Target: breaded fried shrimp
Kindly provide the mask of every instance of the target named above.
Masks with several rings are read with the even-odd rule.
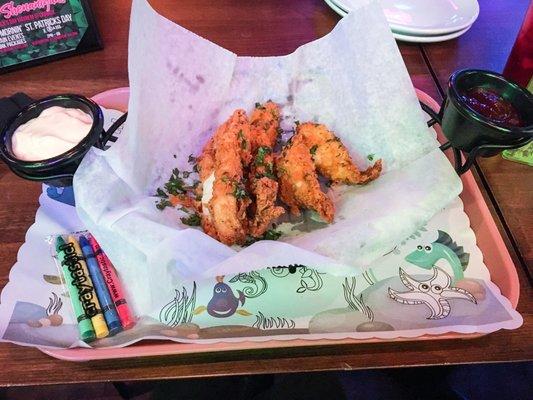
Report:
[[[209,202],[209,210],[212,216],[213,223],[220,241],[228,245],[239,244],[244,242],[246,235],[245,225],[246,221],[243,209],[249,200],[243,186],[243,173],[241,141],[239,136],[250,129],[246,113],[242,110],[236,110],[227,122],[220,127],[215,134],[214,139],[215,166],[214,170],[215,178],[212,197]]]
[[[364,171],[360,171],[353,161],[347,149],[342,143],[325,125],[312,123],[307,122],[299,125],[296,131],[296,135],[301,137],[312,155],[315,164],[319,173],[323,175],[334,183],[355,184],[365,184],[375,179],[380,175],[382,168],[382,161],[378,160],[373,166]]]
[[[276,205],[278,190],[278,184],[274,172],[274,162],[273,149],[279,136],[280,111],[278,105],[271,101],[269,101],[263,105],[257,103],[250,120],[252,136],[251,134],[253,160],[250,166],[249,179],[251,191],[255,199],[255,207],[253,219],[250,224],[249,230],[249,234],[254,237],[259,237],[267,230],[271,223],[285,212],[284,208]]]
[[[334,216],[334,207],[333,203],[321,190],[316,171],[309,149],[303,141],[301,136],[294,136],[291,141],[282,151],[281,155],[277,161],[277,172],[280,184],[280,196],[282,201],[289,206],[292,214],[296,215],[300,215],[300,208],[312,209],[316,211],[325,222],[332,223]]]

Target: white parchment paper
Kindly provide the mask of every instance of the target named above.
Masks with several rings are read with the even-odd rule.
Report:
[[[378,2],[364,0],[325,37],[302,46],[289,56],[263,58],[240,57],[190,32],[157,14],[145,0],[133,0],[129,49],[130,102],[127,124],[118,142],[107,152],[92,149],[76,173],[74,183],[78,214],[85,225],[95,236],[120,271],[124,283],[135,296],[132,302],[138,314],[149,314],[158,292],[166,289],[174,276],[197,279],[282,265],[301,264],[336,275],[356,274],[427,221],[461,192],[460,180],[428,131],[407,71]],[[315,120],[327,124],[342,140],[361,169],[368,166],[367,154],[384,160],[384,174],[378,180],[364,187],[345,187],[332,194],[337,209],[335,223],[323,229],[282,239],[278,242],[262,241],[239,252],[220,243],[198,230],[182,225],[175,210],[157,211],[152,193],[166,181],[174,167],[186,169],[189,154],[197,154],[216,128],[237,108],[251,109],[254,104],[269,99],[281,104],[286,128],[294,121]]]

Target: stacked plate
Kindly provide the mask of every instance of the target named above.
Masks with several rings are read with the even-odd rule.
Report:
[[[381,4],[394,36],[398,40],[409,42],[422,43],[440,42],[456,38],[468,31],[479,15],[479,5],[477,0],[380,0]],[[358,0],[324,0],[328,5],[341,16],[347,15]]]

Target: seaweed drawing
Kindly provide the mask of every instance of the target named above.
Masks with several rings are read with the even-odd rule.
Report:
[[[266,280],[261,276],[259,272],[255,271],[251,271],[250,273],[240,273],[229,280],[230,283],[234,283],[238,281],[242,283],[248,284],[251,286],[245,286],[242,290],[247,298],[256,298],[262,295],[267,291],[268,287]]]
[[[373,270],[371,268],[367,270],[362,274],[362,275],[366,282],[371,286],[377,283],[378,281],[378,280],[374,274]]]
[[[175,288],[175,295],[173,299],[162,308],[159,314],[159,320],[163,323],[171,327],[191,322],[196,301],[196,282],[193,282],[193,288],[190,297],[186,288],[182,286],[182,292]]]
[[[52,297],[49,297],[49,302],[47,308],[32,303],[20,302],[16,303],[30,311],[26,324],[33,328],[51,327],[50,326],[56,327],[62,325],[63,321],[63,317],[59,313],[63,305],[63,301],[56,293],[52,292]],[[16,311],[14,311],[12,318],[16,316]]]
[[[65,284],[65,282],[62,276],[56,275],[46,275],[46,273],[43,277],[44,281],[45,281],[50,284],[57,285]]]
[[[256,320],[252,326],[252,327],[264,330],[271,329],[295,329],[295,322],[291,319],[284,318],[280,317],[266,317],[260,310],[256,316]]]
[[[49,316],[56,314],[58,314],[63,305],[63,301],[62,300],[56,293],[52,292],[53,298],[49,296],[49,304],[47,308],[46,309],[46,314]]]
[[[351,281],[351,285],[347,278],[345,278],[345,283],[343,283],[344,296],[346,301],[351,309],[358,311],[362,313],[372,322],[374,318],[374,313],[364,302],[362,294],[358,297],[355,292],[356,286],[356,278],[352,276]]]
[[[281,278],[285,277],[292,273],[296,272],[296,266],[282,267],[284,266],[276,266],[278,267],[273,267],[269,268],[270,272],[276,277]],[[293,272],[290,272],[292,268]]]
[[[317,291],[321,289],[323,285],[323,281],[321,277],[321,273],[320,273],[313,269],[302,266],[299,271],[301,275],[300,287],[295,291],[298,293],[303,293],[307,291]]]
[[[288,267],[275,267],[269,268],[271,272],[275,277],[282,278],[297,272],[301,274],[300,285],[297,289],[296,292],[300,294],[309,291],[316,291],[320,290],[323,286],[323,280],[321,276],[325,273],[321,273],[314,269],[301,265],[292,265]]]
[[[393,249],[382,255],[382,257],[384,257],[392,253],[396,254],[396,255],[400,254],[399,245],[396,245]]]

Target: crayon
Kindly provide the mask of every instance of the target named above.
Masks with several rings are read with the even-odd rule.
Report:
[[[121,331],[122,331],[122,326],[120,321],[113,301],[112,300],[107,287],[101,271],[92,249],[88,241],[84,236],[79,236],[79,244],[82,250],[83,255],[85,258],[89,273],[94,285],[98,299],[101,305],[110,335],[114,335]]]
[[[69,268],[72,274],[77,275],[77,286],[80,299],[87,315],[91,317],[91,321],[97,337],[99,339],[107,337],[109,333],[91,278],[80,247],[75,237],[70,234],[66,246],[66,261],[70,263]]]
[[[116,306],[119,317],[123,328],[126,329],[132,328],[135,322],[129,307],[126,301],[123,288],[113,265],[105,253],[103,252],[98,243],[92,236],[89,236],[89,241],[98,262],[101,271],[103,275],[112,298]]]
[[[90,318],[86,314],[78,295],[78,290],[73,282],[76,278],[72,276],[69,270],[68,265],[65,261],[66,255],[65,251],[66,247],[66,243],[62,237],[58,236],[56,240],[56,251],[66,284],[77,321],[81,339],[88,343],[96,339],[96,336]]]

